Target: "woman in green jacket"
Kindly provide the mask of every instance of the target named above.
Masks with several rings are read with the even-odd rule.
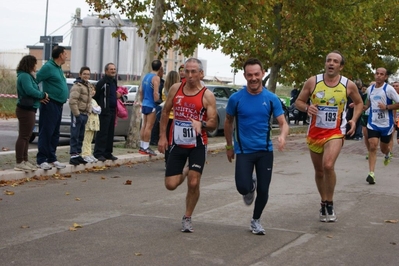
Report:
[[[29,172],[37,169],[36,166],[28,161],[28,154],[29,142],[35,122],[35,114],[40,105],[40,101],[48,102],[48,97],[46,93],[40,91],[34,75],[35,75],[37,60],[34,56],[26,55],[21,60],[17,68],[17,90],[18,98],[16,110],[16,114],[19,124],[19,132],[17,140],[15,144],[16,163],[14,170]]]

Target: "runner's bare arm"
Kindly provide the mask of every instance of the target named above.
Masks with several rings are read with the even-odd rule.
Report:
[[[303,112],[307,112],[310,115],[316,115],[317,113],[317,108],[316,106],[308,105],[308,100],[310,97],[312,93],[315,86],[316,78],[317,77],[313,76],[306,81],[303,87],[298,96],[297,100],[295,101],[295,105],[297,109]]]

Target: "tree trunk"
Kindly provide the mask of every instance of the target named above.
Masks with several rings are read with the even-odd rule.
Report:
[[[161,28],[162,24],[162,19],[164,15],[165,11],[165,0],[156,0],[154,10],[154,15],[152,21],[151,29],[146,39],[147,49],[142,74],[141,72],[140,84],[133,107],[130,123],[129,132],[125,145],[126,148],[138,148],[140,145],[140,136],[141,114],[141,106],[142,100],[140,97],[141,89],[141,82],[145,74],[151,72],[151,63],[154,59],[156,52],[156,45],[158,41]]]
[[[276,92],[276,88],[279,72],[281,68],[281,65],[275,64],[270,68],[270,76],[268,82],[268,87],[267,85],[268,90],[274,93]]]

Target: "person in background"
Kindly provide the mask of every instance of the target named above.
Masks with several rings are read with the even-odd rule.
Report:
[[[226,109],[226,118],[224,126],[224,130],[226,141],[226,153],[228,161],[232,162],[236,153],[235,176],[235,181],[238,192],[243,195],[244,203],[249,206],[254,200],[256,191],[256,197],[255,204],[250,225],[250,229],[253,234],[264,235],[265,231],[260,222],[261,215],[267,203],[269,195],[269,188],[272,176],[273,162],[273,145],[271,139],[271,132],[270,121],[273,115],[277,119],[281,132],[277,139],[278,141],[278,149],[282,152],[289,131],[289,127],[284,117],[284,113],[280,99],[275,95],[262,86],[262,79],[265,73],[262,63],[257,59],[248,59],[244,64],[244,76],[247,81],[247,85],[242,89],[235,93],[229,98]],[[234,147],[232,139],[234,135]],[[253,173],[255,169],[256,175]]]
[[[93,154],[96,159],[103,162],[107,160],[116,161],[118,158],[113,155],[113,150],[114,134],[117,103],[117,98],[122,96],[117,94],[117,83],[116,76],[117,72],[115,64],[111,63],[107,63],[104,68],[105,75],[96,85],[96,93],[93,97],[101,108],[101,112],[99,115],[100,125],[100,129],[97,133],[95,139],[95,145]]]
[[[79,76],[75,81],[70,91],[69,104],[71,112],[70,139],[70,159],[69,163],[73,165],[86,164],[86,162],[81,155],[82,151],[82,145],[84,137],[85,131],[85,127],[87,122],[88,116],[91,110],[91,91],[93,91],[93,85],[89,82],[90,74],[90,68],[85,66],[80,69]]]
[[[151,132],[153,128],[156,118],[156,103],[160,97],[159,93],[160,79],[158,72],[162,69],[162,64],[160,60],[156,59],[151,63],[152,71],[146,74],[143,79],[140,92],[142,101],[142,110],[143,118],[140,133],[140,144],[139,153],[143,154],[148,155],[156,156],[157,154],[150,148],[150,144]]]
[[[395,118],[395,127],[397,132],[396,133],[397,142],[399,145],[399,114],[398,110],[395,110],[396,115],[394,116]],[[392,84],[393,87],[398,94],[399,94],[399,81],[394,81]]]
[[[365,110],[364,110],[359,120],[360,120],[361,127],[365,145],[367,149],[366,161],[369,157],[369,150],[370,148],[368,140],[367,129],[367,124],[369,113],[369,109]],[[362,90],[361,96],[364,104],[366,103],[367,99],[367,85],[363,84],[362,87],[361,92]]]
[[[375,184],[375,168],[377,156],[377,150],[379,145],[381,152],[385,155],[384,160],[384,166],[389,165],[391,158],[391,151],[389,146],[394,128],[394,123],[393,110],[399,109],[399,96],[393,87],[386,82],[388,78],[387,69],[380,67],[375,71],[375,84],[371,86],[367,89],[367,101],[364,107],[364,110],[370,108],[367,126],[368,134],[368,139],[370,147],[368,160],[369,162],[369,173],[366,179],[367,182],[371,185]]]
[[[178,68],[180,77],[180,82],[184,82],[185,80],[185,66],[183,63],[181,66],[180,64],[179,70]]]
[[[92,153],[92,146],[91,144],[94,137],[95,132],[99,131],[100,127],[99,115],[101,112],[101,108],[97,103],[95,99],[91,97],[91,111],[89,112],[88,119],[87,123],[86,123],[84,136],[82,148],[82,155],[84,160],[89,163],[94,163],[98,161],[98,159],[93,156]],[[92,97],[95,95],[96,91],[94,86],[91,87],[91,92],[90,92]]]
[[[172,85],[180,82],[180,76],[178,72],[172,70],[167,74],[162,94],[162,98],[163,102],[165,102],[168,95],[170,89]],[[166,133],[167,138],[168,142],[169,143],[172,137],[171,134],[171,128],[173,121],[173,109],[172,109],[169,115],[169,119],[167,124]],[[164,158],[165,162],[165,166],[166,168],[167,161],[169,154],[169,146],[167,150],[166,148],[164,155],[165,154]]]
[[[37,170],[37,167],[29,161],[28,154],[29,142],[35,122],[35,114],[40,105],[40,101],[45,103],[48,102],[48,94],[40,91],[35,78],[37,59],[31,55],[25,55],[20,61],[17,67],[17,93],[18,97],[16,110],[16,114],[18,121],[18,137],[15,146],[16,165],[15,165],[14,170],[21,171],[32,171]]]
[[[200,196],[200,182],[202,173],[205,165],[208,140],[206,130],[211,130],[215,129],[217,120],[216,101],[214,94],[200,83],[203,73],[203,66],[201,61],[195,58],[191,58],[186,61],[185,66],[186,82],[180,83],[176,83],[171,86],[162,111],[160,129],[160,137],[158,145],[159,152],[164,153],[169,147],[169,154],[165,174],[165,187],[169,190],[174,190],[184,182],[186,175],[182,173],[188,158],[189,168],[187,178],[187,183],[186,208],[185,213],[182,219],[182,232],[194,232],[191,218]],[[174,117],[171,135],[172,136],[168,143],[166,129],[172,107],[174,111]]]
[[[399,116],[399,112],[398,114],[397,110],[393,110],[394,123],[394,127],[395,129],[393,133],[392,134],[391,139],[389,143],[390,156],[393,157],[393,150],[394,144],[393,146],[394,138],[397,138],[398,138],[397,134],[396,137],[395,136],[396,131],[398,130],[397,125],[398,120]],[[397,81],[393,82],[392,81],[391,85],[399,95],[399,82]]]
[[[338,51],[332,51],[326,56],[324,66],[325,72],[309,78],[305,83],[296,101],[297,108],[303,112],[307,112],[310,117],[310,123],[307,135],[307,143],[310,151],[310,155],[314,168],[316,185],[321,198],[321,207],[319,211],[319,220],[322,222],[335,222],[337,218],[334,208],[333,201],[334,193],[336,182],[335,163],[343,146],[345,135],[351,136],[354,134],[357,120],[361,114],[363,105],[357,86],[350,80],[340,74],[345,65],[345,60],[342,54]],[[347,121],[345,114],[347,105],[348,97],[352,99],[354,104],[354,113],[351,120]],[[310,104],[307,103],[310,98]]]
[[[45,104],[40,104],[39,121],[39,134],[37,160],[37,164],[41,169],[46,170],[52,169],[53,166],[59,169],[65,168],[67,166],[61,163],[57,160],[56,151],[59,142],[60,128],[62,115],[63,105],[67,100],[69,95],[69,92],[64,73],[61,67],[66,61],[67,57],[67,54],[64,47],[60,46],[56,46],[52,51],[52,59],[46,62],[38,72],[36,76],[37,82],[42,84],[43,91],[48,94],[49,101]]]

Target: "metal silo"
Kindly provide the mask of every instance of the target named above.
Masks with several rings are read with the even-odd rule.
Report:
[[[82,26],[87,27],[96,27],[100,26],[100,19],[98,17],[94,16],[88,16],[82,19]]]
[[[111,63],[117,64],[117,56],[118,42],[118,38],[116,38],[112,37],[112,33],[117,29],[114,27],[105,27],[104,30],[103,42],[102,59],[102,64],[104,67],[107,63]],[[119,74],[119,69],[118,72]]]
[[[87,35],[87,29],[83,27],[79,26],[75,26],[72,30],[72,42],[71,57],[71,61],[70,72],[76,77],[79,72],[81,67],[86,65],[86,57]]]
[[[146,53],[146,45],[145,40],[143,37],[139,37],[137,31],[136,27],[135,29],[135,33],[134,50],[135,52],[133,60],[133,75],[140,77],[144,64]]]
[[[102,58],[103,39],[103,35],[104,27],[88,27],[87,40],[86,63],[86,64],[91,70],[92,75],[95,79],[99,79],[103,70],[102,62],[101,58]]]
[[[124,41],[120,41],[119,50],[119,58],[118,67],[119,69],[118,74],[122,76],[131,75],[133,74],[133,63],[135,52],[135,46],[134,46],[136,34],[136,28],[132,27],[121,27],[121,28],[126,35],[128,40]]]

